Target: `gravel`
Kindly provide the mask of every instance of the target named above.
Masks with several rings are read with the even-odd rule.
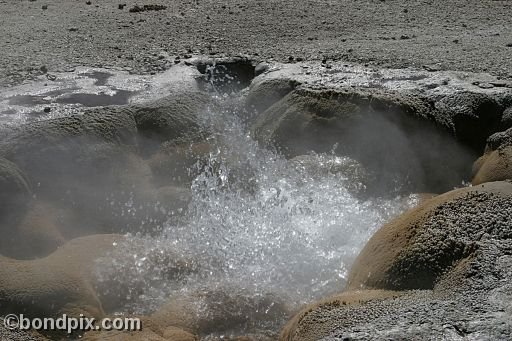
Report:
[[[0,85],[16,84],[40,74],[43,64],[51,73],[79,65],[115,68],[129,68],[136,73],[154,73],[174,65],[174,57],[188,54],[223,55],[231,56],[243,54],[259,60],[274,60],[284,62],[300,60],[343,60],[387,67],[404,67],[408,66],[455,70],[484,71],[505,77],[512,77],[512,59],[510,55],[510,33],[512,26],[512,2],[491,0],[413,0],[405,2],[398,0],[306,0],[302,1],[286,0],[198,0],[188,1],[156,0],[142,4],[132,0],[123,2],[129,9],[136,5],[162,9],[157,11],[130,12],[126,9],[122,10],[118,1],[106,0],[88,5],[82,1],[55,0],[35,1],[16,1],[0,0],[1,19],[0,24],[0,42],[2,63],[0,67]],[[163,51],[173,58],[158,59]]]

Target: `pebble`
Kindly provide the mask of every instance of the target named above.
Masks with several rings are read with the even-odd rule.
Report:
[[[257,64],[254,70],[255,76],[257,76],[269,70],[269,65],[267,63],[261,62]]]
[[[487,83],[481,83],[477,84],[477,86],[483,89],[489,89],[494,88],[494,85]]]

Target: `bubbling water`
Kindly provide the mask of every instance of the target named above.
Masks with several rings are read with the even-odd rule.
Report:
[[[286,301],[293,308],[324,296],[341,291],[344,287],[349,269],[355,257],[375,230],[388,220],[414,204],[414,197],[379,198],[361,199],[359,192],[364,189],[364,170],[355,160],[330,154],[312,154],[288,161],[273,151],[261,148],[249,135],[243,118],[229,99],[223,109],[204,113],[203,125],[214,133],[208,142],[214,147],[206,163],[197,163],[200,173],[191,184],[192,198],[185,217],[178,223],[169,221],[157,236],[133,236],[133,243],[122,248],[108,264],[98,270],[103,280],[122,282],[129,297],[126,310],[145,314],[158,308],[171,296],[186,296],[199,289],[234,291],[236,287],[248,297],[261,297],[268,294]],[[179,272],[179,276],[169,276],[164,268],[169,265],[169,253],[185,261],[188,270]]]

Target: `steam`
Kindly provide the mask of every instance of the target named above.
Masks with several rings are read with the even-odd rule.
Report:
[[[139,156],[136,150],[154,150],[155,141],[139,138],[125,151],[91,137],[64,140],[55,148],[49,140],[24,151],[25,160],[14,160],[38,182],[33,184],[35,199],[68,209],[72,216],[57,219],[68,232],[64,239],[91,233],[130,232],[128,241],[107,258],[98,262],[98,292],[108,313],[150,314],[156,311],[172,297],[181,297],[184,302],[193,301],[198,292],[207,292],[206,297],[225,297],[236,292],[237,299],[244,302],[243,314],[253,317],[250,333],[259,328],[277,330],[287,316],[276,312],[279,318],[271,323],[261,315],[262,307],[282,306],[283,300],[292,310],[303,304],[343,290],[351,264],[370,236],[383,224],[418,202],[417,192],[445,190],[462,183],[472,157],[450,137],[424,121],[398,119],[395,113],[372,112],[355,121],[344,122],[300,136],[287,136],[288,155],[261,146],[251,138],[246,116],[236,99],[217,96],[219,105],[200,116],[202,128],[212,133],[204,143],[209,148],[188,144],[177,147],[190,152],[174,167],[161,166],[158,181],[149,165],[154,161]],[[206,308],[198,311],[206,319],[209,313]],[[265,298],[252,305],[251,298]]]
[[[289,160],[274,151],[262,148],[249,135],[243,119],[231,100],[227,100],[222,110],[206,112],[201,123],[213,133],[208,142],[213,146],[206,159],[196,164],[195,176],[191,185],[192,196],[186,213],[179,223],[172,220],[165,223],[162,231],[153,236],[134,235],[131,244],[147,245],[133,253],[133,247],[121,248],[118,254],[112,255],[113,263],[103,262],[99,269],[100,279],[113,289],[119,286],[138,289],[131,291],[121,310],[146,314],[156,310],[172,296],[195,297],[198,292],[209,291],[234,292],[248,299],[265,296],[275,297],[275,304],[285,301],[294,309],[305,303],[342,290],[352,262],[372,233],[384,223],[417,202],[417,197],[412,195],[362,199],[360,195],[368,180],[364,167],[355,160],[330,153],[311,153],[299,159]],[[180,271],[179,279],[171,281],[165,274],[170,271],[154,263],[155,255],[171,254],[193,265],[193,271]],[[256,307],[248,307],[244,313],[251,317],[256,313]],[[285,317],[273,323],[276,329],[285,321]],[[263,328],[267,321],[262,320],[259,327]]]

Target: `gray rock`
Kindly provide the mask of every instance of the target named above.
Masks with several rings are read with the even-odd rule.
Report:
[[[135,212],[135,208],[141,205],[153,208],[152,203],[157,201],[156,194],[152,193],[150,168],[136,154],[138,146],[137,126],[129,107],[106,107],[87,111],[83,114],[24,124],[12,129],[0,141],[0,155],[16,163],[33,185],[34,194],[40,199],[52,202],[60,207],[73,210],[76,219],[63,234],[69,238],[96,232],[126,231],[132,228],[140,228],[141,219],[146,215],[142,209]],[[125,213],[127,203],[133,203],[129,214]]]
[[[16,224],[26,210],[29,202],[32,196],[32,192],[28,181],[20,169],[13,163],[3,158],[0,158],[0,231],[8,235],[14,224]],[[2,239],[7,239],[5,235]]]
[[[260,113],[264,111],[278,101],[295,89],[299,84],[298,82],[290,79],[268,79],[260,82],[256,81],[251,84],[246,100],[246,107],[251,110],[255,110]]]
[[[510,108],[505,109],[502,115],[501,122],[501,128],[503,129],[507,129],[512,127],[512,107],[508,107]]]
[[[257,64],[254,71],[255,76],[257,76],[269,70],[269,64],[267,63],[261,62]]]
[[[48,340],[35,332],[31,332],[15,330],[10,330],[4,327],[3,322],[0,326],[0,340],[5,341],[45,341]],[[0,315],[0,320],[3,321],[4,317]]]
[[[434,117],[434,121],[452,129],[456,137],[465,144],[479,151],[482,150],[488,136],[500,130],[500,123],[503,111],[502,107],[493,97],[480,93],[475,93],[466,92],[452,94],[445,97],[434,104],[437,111]]]
[[[158,145],[162,142],[169,140],[181,139],[190,141],[201,140],[205,134],[200,123],[200,117],[208,108],[213,103],[207,94],[200,92],[178,92],[160,99],[146,103],[131,106],[130,109],[133,113],[139,133],[147,139],[149,144],[153,143]]]
[[[287,157],[293,157],[311,152],[324,153],[333,152],[338,155],[351,157],[362,164],[366,169],[377,174],[381,184],[389,184],[396,183],[397,178],[405,178],[410,180],[410,189],[416,192],[433,191],[443,191],[460,183],[460,178],[469,178],[468,169],[473,157],[448,134],[430,121],[431,106],[417,97],[405,96],[373,90],[315,90],[300,88],[293,91],[262,113],[255,121],[252,127],[252,134],[262,145],[275,146]],[[376,188],[379,192],[389,192],[390,188]]]
[[[497,182],[456,191],[434,198],[383,228],[374,236],[360,256],[364,257],[373,252],[375,257],[365,265],[356,262],[351,276],[354,281],[354,271],[363,284],[349,287],[349,291],[306,307],[286,325],[279,340],[370,340],[381,339],[404,340],[418,339],[425,340],[454,339],[507,340],[512,334],[510,281],[512,277],[511,265],[512,261],[511,224],[512,183]],[[386,281],[374,281],[383,273],[378,267],[390,259],[394,260]],[[387,291],[379,290],[360,290],[367,286],[374,287],[402,289],[422,288],[423,290]],[[407,227],[401,231],[388,229],[394,225]],[[379,246],[374,243],[381,237],[388,240]],[[404,240],[410,241],[406,247],[397,246]],[[385,254],[395,255],[388,259]]]
[[[491,135],[487,140],[486,150],[491,151],[498,150],[498,149],[512,146],[512,128],[508,129],[508,130]]]
[[[41,191],[52,191],[52,187],[59,190],[62,183],[70,183],[94,177],[109,169],[123,157],[124,153],[137,151],[137,129],[131,112],[127,109],[115,107],[107,107],[88,111],[83,114],[24,124],[14,128],[0,140],[0,155],[16,163],[28,176],[31,182]],[[93,181],[101,181],[100,177]]]
[[[506,131],[493,134],[487,140],[487,144],[483,155],[474,162],[472,169],[473,178],[472,181],[473,185],[477,185],[486,182],[508,180],[512,179],[512,127]]]

